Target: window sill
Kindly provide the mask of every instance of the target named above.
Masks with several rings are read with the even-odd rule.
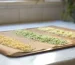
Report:
[[[12,0],[5,1],[1,0],[3,1],[0,1],[0,3],[10,3],[8,4],[13,3],[18,3],[31,4],[36,4],[45,3],[43,4],[52,3],[61,3],[61,1],[45,1],[47,0],[38,1],[36,0],[30,1],[18,0],[14,1],[16,0],[10,1]]]
[[[27,7],[31,7],[31,5],[34,5],[35,8],[37,4],[38,8],[40,4],[41,5],[43,5],[40,7],[44,7],[45,5],[48,6],[46,5],[50,6],[48,5],[53,6],[59,6],[63,3],[61,2],[55,2],[57,1],[54,2],[50,1],[52,2],[40,1],[0,1],[0,8],[20,8]],[[24,6],[25,5],[27,6]]]
[[[36,4],[38,2],[36,1],[0,1],[0,4],[4,4],[2,3],[7,4],[14,4],[12,3],[17,4],[23,3],[26,4]]]

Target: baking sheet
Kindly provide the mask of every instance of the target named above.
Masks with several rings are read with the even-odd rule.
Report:
[[[70,44],[68,44],[64,46],[58,46],[51,44],[49,44],[37,41],[30,39],[19,36],[15,34],[14,35],[14,31],[2,31],[4,32],[0,32],[0,34],[13,38],[15,38],[15,39],[20,41],[26,44],[28,44],[32,46],[34,48],[35,48],[33,51],[29,52],[26,53],[21,51],[22,50],[15,49],[1,45],[0,46],[0,53],[1,53],[7,56],[11,57],[15,57],[26,56],[24,55],[28,56],[27,55],[39,54],[37,53],[47,52],[48,50],[48,52],[56,50],[58,50],[66,48],[75,47],[75,45],[73,41],[71,40],[73,42]],[[42,31],[42,32],[39,31],[35,28],[29,28],[31,29],[26,29],[34,32],[35,32],[39,34],[41,34],[46,35],[44,34],[50,35],[50,34]],[[58,37],[60,36],[54,35]],[[70,39],[66,38],[69,40],[70,40]],[[64,37],[59,37],[62,38]],[[65,37],[64,39],[66,39]],[[24,28],[24,30],[25,30],[25,29]],[[67,29],[66,28],[66,30],[67,30]]]

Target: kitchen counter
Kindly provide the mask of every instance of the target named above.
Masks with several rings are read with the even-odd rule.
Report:
[[[62,62],[75,59],[75,48],[73,47],[74,48],[65,49],[57,51],[44,53],[43,54],[39,54],[35,55],[22,57],[18,58],[10,58],[5,56],[1,54],[0,55],[0,65],[44,65],[48,64],[52,65],[53,64],[54,65],[59,62]],[[0,31],[14,30],[18,29],[31,28],[37,27],[48,26],[52,25],[64,27],[72,29],[75,29],[75,24],[73,22],[69,22],[57,21],[51,21],[53,22],[50,21],[48,22],[34,23],[26,24],[22,24],[8,25],[0,26]]]

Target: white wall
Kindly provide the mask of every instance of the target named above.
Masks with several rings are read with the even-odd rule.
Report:
[[[63,7],[62,8],[62,3],[60,2],[54,3],[56,2],[51,2],[53,3],[43,3],[33,4],[19,3],[0,3],[0,24],[3,23],[9,23],[24,22],[35,22],[40,21],[38,22],[42,21],[57,20],[59,20],[60,19]]]

